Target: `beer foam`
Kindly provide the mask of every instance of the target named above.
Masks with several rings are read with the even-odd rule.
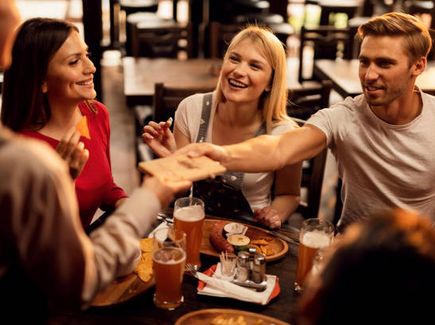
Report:
[[[163,248],[156,251],[153,256],[153,260],[156,261],[166,264],[175,264],[179,262],[181,260],[185,259],[186,255],[184,251],[178,248],[170,247],[166,247],[168,248]]]
[[[174,213],[174,217],[179,220],[186,222],[193,222],[198,221],[204,218],[204,209],[201,207],[203,206],[195,205],[194,206],[190,206],[177,209]]]
[[[305,246],[317,249],[323,248],[329,246],[331,242],[331,238],[330,235],[320,231],[312,231],[304,234],[301,241]]]

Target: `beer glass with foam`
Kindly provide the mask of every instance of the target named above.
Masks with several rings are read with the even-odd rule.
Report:
[[[302,291],[304,282],[312,267],[314,258],[319,251],[329,246],[332,242],[334,235],[334,226],[328,221],[315,218],[304,220],[301,229],[299,238],[300,242],[298,252],[298,258],[295,283],[294,284],[295,291]]]
[[[186,258],[186,254],[185,250],[186,244],[186,234],[182,231],[170,227],[157,230],[154,234],[153,263],[153,269],[156,287],[154,297],[154,304],[158,307],[163,309],[172,310],[179,306],[183,301],[183,297],[181,289],[185,266]]]
[[[202,232],[205,214],[204,209],[204,203],[201,199],[193,197],[184,197],[176,200],[174,204],[174,223],[175,229],[180,229],[186,233],[186,243],[187,263],[192,264],[197,269],[201,266],[200,257],[200,249],[202,238]]]

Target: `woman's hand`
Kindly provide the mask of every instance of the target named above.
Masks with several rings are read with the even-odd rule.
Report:
[[[177,150],[177,147],[174,136],[170,129],[172,119],[170,119],[165,122],[161,122],[157,123],[153,121],[149,122],[143,129],[144,134],[143,132],[142,136],[143,140],[153,151],[156,154],[160,157],[164,157],[168,156],[172,153]]]
[[[282,222],[282,218],[279,212],[275,209],[270,206],[265,207],[260,209],[257,209],[254,213],[254,219],[258,222],[263,224],[272,229],[277,229],[281,228]]]
[[[186,180],[175,181],[163,180],[156,177],[146,176],[143,182],[143,186],[154,192],[158,198],[161,203],[162,207],[166,207],[174,198],[175,194],[181,191],[184,191],[190,188],[192,184],[190,181]]]
[[[68,131],[60,141],[56,148],[56,150],[61,157],[61,158],[65,160],[69,167],[70,175],[74,181],[80,174],[89,158],[89,151],[84,147],[84,143],[79,141],[80,137],[80,133],[73,127]]]

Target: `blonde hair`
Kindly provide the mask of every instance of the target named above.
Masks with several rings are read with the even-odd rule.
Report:
[[[422,57],[426,57],[430,51],[432,46],[432,39],[428,29],[423,22],[414,16],[408,14],[397,12],[391,12],[381,16],[375,17],[358,28],[357,37],[361,40],[370,35],[375,36],[380,36],[403,37],[406,43],[406,48],[411,64]]]
[[[265,91],[260,98],[260,104],[263,109],[263,119],[266,123],[267,134],[274,128],[272,127],[282,122],[290,120],[287,114],[286,108],[287,96],[286,56],[284,46],[274,34],[269,29],[254,25],[249,25],[238,33],[232,40],[224,56],[224,62],[229,59],[231,50],[247,38],[260,47],[266,59],[272,68],[272,78],[270,86],[270,91]],[[221,88],[222,79],[222,73],[218,79],[217,89],[217,96],[216,105],[226,100]]]

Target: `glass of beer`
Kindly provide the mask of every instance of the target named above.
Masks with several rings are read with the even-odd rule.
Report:
[[[298,292],[302,291],[305,279],[311,270],[315,256],[321,250],[331,245],[334,235],[334,228],[333,224],[326,220],[322,220],[317,218],[312,218],[304,221],[301,228],[299,238],[300,242],[298,252],[298,258],[295,283],[294,284],[294,289]]]
[[[187,259],[187,263],[192,264],[198,270],[201,264],[200,259],[200,249],[202,238],[202,230],[205,216],[204,207],[204,203],[201,199],[193,197],[184,197],[176,200],[174,204],[174,225],[175,229],[179,229],[185,232],[187,237],[186,247]]]
[[[158,307],[163,309],[172,310],[179,306],[183,301],[182,289],[181,289],[185,266],[186,258],[186,254],[185,250],[186,244],[186,234],[182,231],[170,227],[157,230],[154,234],[153,261],[153,269],[156,287],[154,297],[154,304]]]

